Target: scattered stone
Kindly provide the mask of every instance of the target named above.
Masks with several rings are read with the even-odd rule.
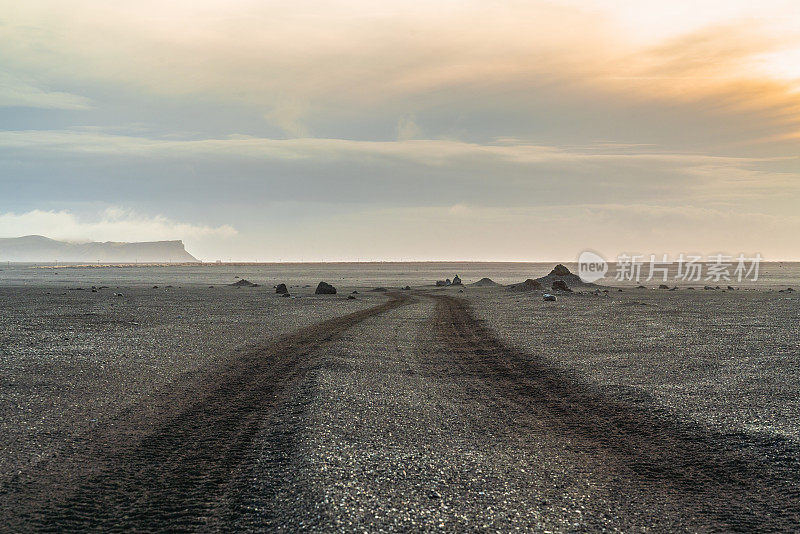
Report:
[[[463,289],[461,289],[457,292],[461,293],[464,293]]]
[[[352,294],[358,294],[360,293],[356,290],[352,291]]]
[[[160,287],[156,285],[155,285],[151,288],[153,289],[157,289]]]
[[[280,295],[284,298],[288,298],[291,297],[290,293],[287,292]]]
[[[658,287],[658,289],[663,290],[667,290],[671,289],[665,284],[660,284]]]
[[[788,292],[794,292],[795,290],[793,288],[789,287],[785,290]]]
[[[554,280],[552,284],[552,289],[555,290],[569,292],[573,291],[567,286],[567,285],[565,281],[561,280]]]
[[[456,274],[452,282],[452,285],[462,285],[462,281],[460,277],[457,275]]]
[[[545,293],[543,296],[543,300],[546,301],[550,301],[554,302],[557,300],[556,296],[551,294]]]
[[[714,290],[717,289],[711,286],[706,285],[705,287],[704,285],[704,290]]]
[[[276,294],[288,294],[288,290],[286,285],[285,283],[281,283],[276,286],[275,285],[275,290]]]
[[[347,299],[350,300],[356,300],[356,297],[351,294],[352,295],[348,295]]]
[[[373,289],[370,291],[377,292],[387,292],[388,290],[387,288],[383,287],[377,287]]]
[[[315,294],[336,294],[337,291],[335,287],[323,281],[321,281],[318,285],[315,291]]]
[[[411,290],[411,287],[407,285],[401,289],[405,290]]]
[[[727,287],[728,290],[735,290],[735,288],[729,285]]]
[[[676,286],[675,286],[671,288],[670,287],[669,291],[675,291],[679,288]]]
[[[621,289],[616,290],[619,292],[623,292],[623,290]]]
[[[638,288],[636,289],[646,289],[646,287],[642,285],[640,285],[636,287]]]
[[[448,281],[439,280],[434,284],[438,287],[442,287],[450,285],[449,283],[449,279]]]

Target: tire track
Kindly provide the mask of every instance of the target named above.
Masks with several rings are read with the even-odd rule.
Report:
[[[107,434],[87,438],[76,458],[61,465],[51,465],[48,473],[0,491],[0,509],[4,516],[4,527],[14,531],[194,531],[207,527],[220,512],[218,502],[237,470],[254,458],[254,440],[288,387],[299,382],[314,363],[313,354],[356,324],[410,302],[408,297],[393,293],[386,303],[307,327],[267,345],[250,349],[234,357],[214,372],[209,372],[170,392],[160,399],[158,410],[144,409],[142,414],[121,421]],[[279,446],[291,449],[292,440],[284,436]]]
[[[482,376],[499,397],[514,407],[514,414],[504,414],[517,427],[513,432],[524,440],[525,420],[533,427],[535,421],[565,437],[572,446],[602,460],[597,463],[607,479],[624,495],[647,495],[669,504],[665,509],[679,509],[693,519],[698,530],[784,532],[794,531],[800,523],[800,456],[795,446],[786,440],[771,437],[740,434],[718,434],[695,424],[680,422],[607,396],[563,370],[556,368],[543,359],[508,348],[477,320],[465,300],[443,295],[430,295],[436,302],[434,329],[447,350],[457,354],[459,363],[470,372]]]

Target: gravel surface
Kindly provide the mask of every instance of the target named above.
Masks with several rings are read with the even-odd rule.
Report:
[[[129,290],[124,298],[106,294],[28,289],[0,291],[11,312],[3,315],[2,372],[3,477],[0,481],[0,512],[5,530],[162,530],[385,531],[429,530],[642,531],[793,531],[800,522],[800,449],[796,435],[797,400],[789,393],[797,384],[797,303],[773,292],[661,292],[628,290],[612,297],[572,294],[546,304],[537,294],[513,295],[492,289],[465,289],[359,294],[356,301],[345,299],[351,288],[334,297],[283,299],[264,288]]]
[[[0,288],[0,437],[0,484],[19,471],[56,454],[60,447],[72,446],[79,435],[96,433],[98,425],[108,424],[121,413],[191,374],[202,372],[249,344],[265,342],[323,320],[377,304],[383,299],[366,295],[357,300],[308,296],[298,299],[283,299],[270,288],[147,288],[115,287],[92,293],[89,285],[83,291],[50,287],[34,288]]]

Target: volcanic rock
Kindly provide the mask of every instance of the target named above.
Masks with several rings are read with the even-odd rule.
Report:
[[[563,277],[572,274],[567,267],[562,264],[557,264],[550,273],[550,275],[555,276]]]
[[[236,287],[258,287],[258,284],[253,283],[245,279],[241,279],[236,282],[229,285]]]
[[[483,278],[482,278],[478,281],[472,284],[471,285],[471,286],[478,287],[495,287],[500,285],[489,278],[485,277]]]
[[[554,280],[552,283],[552,289],[561,291],[570,292],[572,291],[564,280]]]
[[[513,291],[518,291],[522,292],[527,291],[539,290],[544,289],[542,285],[538,280],[528,279],[524,281],[524,282],[508,286],[508,290]]]
[[[337,291],[335,287],[323,281],[321,281],[315,290],[315,294],[336,294]]]

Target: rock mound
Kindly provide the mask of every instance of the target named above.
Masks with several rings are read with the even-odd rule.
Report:
[[[337,291],[335,287],[323,281],[321,281],[318,285],[315,291],[315,294],[336,294]]]
[[[251,282],[245,279],[241,279],[229,285],[236,287],[258,287],[259,285]]]
[[[478,287],[496,287],[500,285],[489,278],[485,277],[472,284],[471,285],[471,286]]]
[[[454,278],[452,281],[452,285],[462,285],[462,281],[460,277],[457,275],[456,274]]]
[[[561,291],[569,291],[573,288],[598,288],[597,284],[583,282],[578,275],[572,274],[567,267],[562,264],[558,264],[553,268],[549,274],[543,277],[536,279],[539,283],[546,287],[548,286]],[[563,283],[566,289],[561,289]]]
[[[542,284],[538,280],[528,279],[524,281],[524,282],[507,286],[509,291],[517,291],[521,292],[538,290],[542,290],[543,288]]]

